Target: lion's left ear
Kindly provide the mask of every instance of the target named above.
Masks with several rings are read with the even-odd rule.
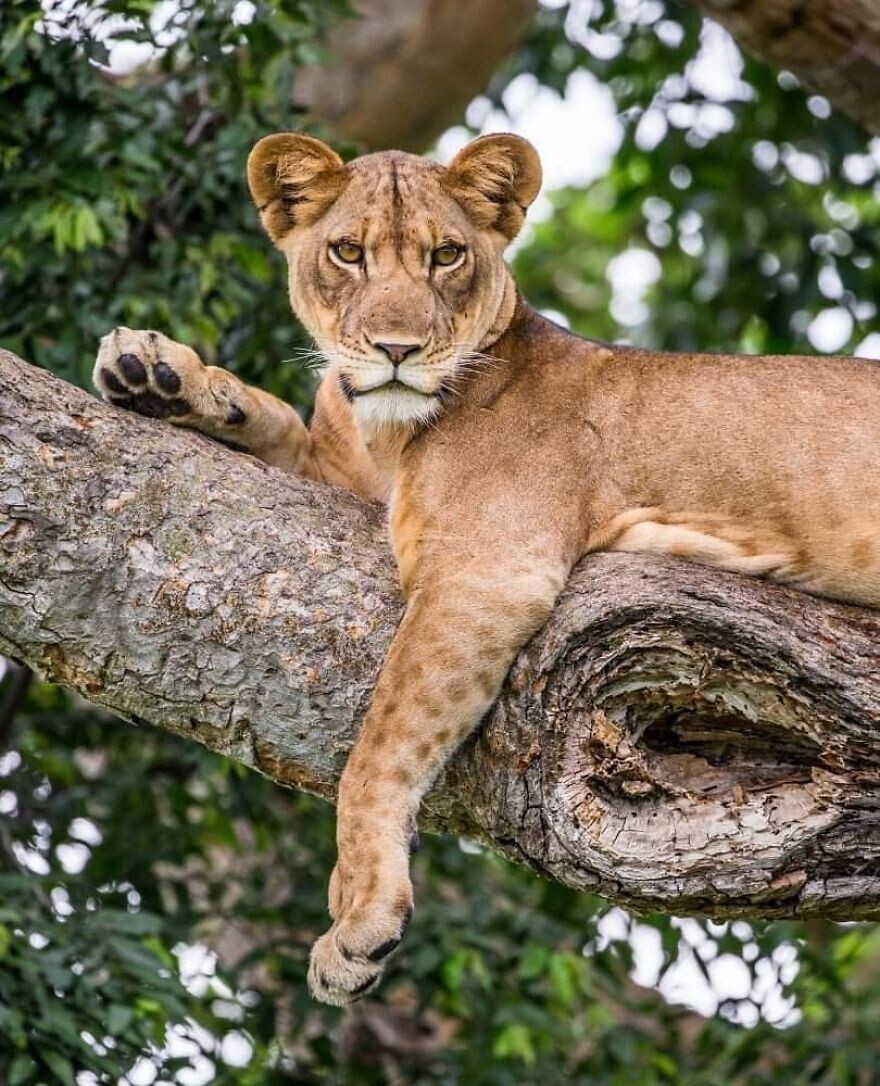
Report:
[[[252,197],[260,213],[263,224],[272,241],[278,245],[294,226],[308,225],[318,219],[332,204],[345,188],[347,177],[343,162],[339,155],[319,139],[300,133],[279,133],[262,138],[253,148],[247,161],[247,178]]]
[[[528,206],[533,202],[541,187],[542,171],[539,157],[535,149],[527,140],[509,133],[483,135],[472,141],[459,152],[444,174],[444,183],[450,193],[462,206],[478,226],[498,230],[510,241],[517,235],[522,226]]]

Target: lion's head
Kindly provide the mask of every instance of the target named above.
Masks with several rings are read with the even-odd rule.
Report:
[[[329,364],[336,368],[340,384],[362,425],[410,424],[432,418],[478,352],[502,332],[513,310],[514,290],[501,254],[522,226],[526,209],[539,191],[542,169],[530,143],[511,134],[482,136],[465,147],[447,168],[418,156],[393,151],[370,154],[346,164],[325,143],[303,134],[283,133],[264,138],[254,148],[248,160],[248,182],[267,234],[288,259],[290,302]]]

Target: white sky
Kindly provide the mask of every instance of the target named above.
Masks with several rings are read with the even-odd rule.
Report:
[[[544,192],[570,185],[586,185],[607,171],[621,142],[623,134],[611,92],[586,70],[573,72],[567,83],[564,96],[538,82],[535,76],[525,73],[513,80],[503,93],[504,111],[493,109],[487,99],[477,98],[468,109],[468,121],[482,133],[512,131],[530,140],[539,152],[544,172]],[[447,163],[472,136],[465,127],[452,127],[439,139],[437,146],[437,158]]]

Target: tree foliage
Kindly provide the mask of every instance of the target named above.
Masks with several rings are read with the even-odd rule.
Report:
[[[379,996],[348,1014],[310,1003],[304,983],[309,944],[326,923],[325,884],[334,854],[330,809],[164,734],[124,726],[54,688],[36,684],[0,751],[0,1076],[12,1086],[107,1082],[256,1083],[464,1083],[485,1086],[545,1081],[635,1086],[797,1083],[860,1084],[874,1081],[880,1012],[880,942],[874,925],[734,924],[626,917],[606,903],[539,880],[464,842],[429,838],[416,861],[418,916]],[[157,27],[152,0],[79,6],[51,4],[48,21],[32,3],[13,0],[0,11],[0,342],[72,380],[85,384],[98,336],[117,323],[159,328],[306,408],[311,384],[287,359],[301,336],[288,311],[281,264],[261,235],[243,183],[243,160],[255,137],[299,124],[290,91],[295,67],[313,60],[337,3],[259,0],[252,23],[235,26],[233,2],[175,5],[174,27]],[[489,90],[495,100],[522,73],[558,90],[583,66],[612,89],[624,124],[623,143],[608,172],[588,187],[553,193],[551,217],[536,223],[515,258],[517,277],[531,301],[562,314],[578,332],[665,348],[810,351],[821,311],[833,310],[841,346],[852,347],[874,327],[878,245],[874,158],[863,134],[779,73],[746,61],[729,100],[708,96],[692,64],[704,30],[694,12],[652,0],[542,8],[532,35]],[[123,79],[107,77],[105,15],[127,19],[123,35],[160,51],[145,70]],[[659,274],[643,298],[625,298],[626,276],[608,270],[634,248]],[[706,1018],[665,998],[683,966],[705,980]],[[222,952],[190,977],[186,972],[205,940]]]
[[[10,0],[0,12],[0,270],[3,298],[0,337],[7,347],[77,383],[86,384],[98,337],[115,325],[162,328],[175,339],[198,344],[205,359],[237,369],[281,394],[303,402],[310,386],[294,368],[278,366],[299,341],[280,281],[282,261],[266,244],[245,188],[243,170],[248,150],[260,136],[302,123],[291,97],[294,71],[320,55],[322,33],[343,10],[343,0],[259,0],[249,23],[235,24],[236,0],[163,5],[151,0],[114,0],[105,4],[48,3],[46,15],[30,0]],[[151,58],[146,71],[110,78],[106,70],[110,44],[122,36]]]
[[[641,22],[610,13],[587,34],[568,9],[545,12],[533,46],[525,50],[519,64],[553,87],[564,88],[567,77],[585,62],[585,51],[563,40],[565,24],[603,57],[609,49],[605,34],[620,42],[613,58],[588,57],[588,68],[612,89],[624,124],[624,141],[608,173],[585,190],[569,189],[552,194],[552,216],[540,223],[516,261],[517,278],[532,303],[561,312],[580,334],[662,349],[811,354],[826,337],[808,337],[813,319],[825,310],[835,310],[833,350],[852,351],[876,325],[876,301],[880,288],[876,145],[820,97],[805,92],[793,77],[742,57],[726,42],[742,71],[720,88],[705,68],[723,61],[724,37],[716,26],[706,40],[706,25],[688,11],[647,3],[616,8],[638,12]],[[616,256],[634,248],[656,261],[656,277],[641,305],[615,305],[607,270]],[[704,47],[702,67],[694,64]]]

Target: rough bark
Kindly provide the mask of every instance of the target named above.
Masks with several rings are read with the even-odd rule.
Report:
[[[791,71],[806,85],[824,95],[843,112],[875,133],[880,132],[880,7],[875,0],[693,0],[702,11],[723,25],[745,50],[767,61],[775,67]]]
[[[598,555],[581,562],[546,628],[520,653],[497,705],[427,799],[425,822],[475,836],[553,879],[604,894],[635,909],[731,915],[880,916],[880,615],[685,563],[626,555]],[[128,719],[169,729],[259,770],[279,782],[330,797],[402,608],[380,510],[338,490],[293,478],[195,435],[119,411],[0,351],[0,649]]]
[[[322,122],[337,139],[352,140],[368,150],[395,148],[420,152],[460,117],[470,101],[485,89],[496,68],[524,33],[538,4],[534,0],[358,0],[351,5],[357,17],[340,21],[331,33],[327,44],[328,64],[302,70],[296,78],[295,98],[315,120]]]

